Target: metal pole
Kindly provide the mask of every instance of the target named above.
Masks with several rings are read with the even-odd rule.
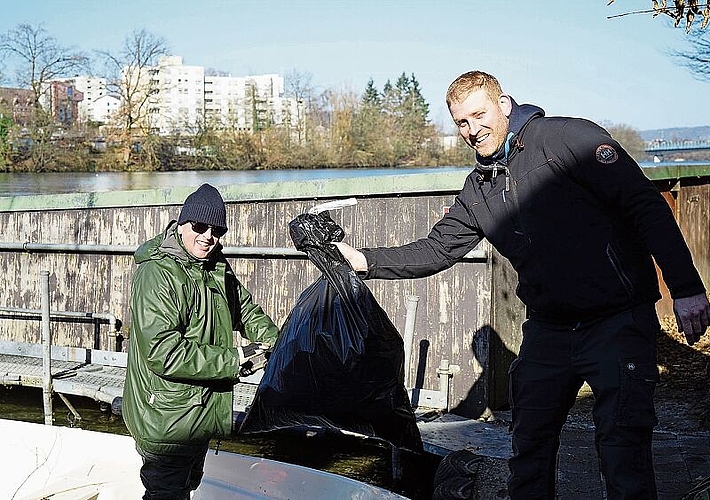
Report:
[[[51,366],[51,341],[50,318],[49,295],[49,271],[41,271],[41,282],[42,298],[41,302],[42,308],[42,326],[41,331],[43,351],[43,392],[45,425],[52,425],[52,416],[53,412],[52,405],[52,389]]]
[[[138,246],[114,245],[70,244],[27,242],[0,242],[0,252],[11,251],[45,253],[45,252],[75,254],[128,255],[132,255],[136,250]],[[262,247],[241,246],[237,247],[223,247],[222,252],[225,256],[237,258],[242,257],[277,257],[303,259],[308,259],[307,254],[292,247]],[[476,248],[463,257],[461,261],[478,261],[487,259],[487,254],[484,250]]]
[[[105,320],[108,321],[109,327],[106,343],[107,349],[117,351],[117,338],[119,333],[116,328],[117,322],[116,316],[110,313],[100,313],[73,311],[50,311],[50,317],[89,319]],[[33,316],[41,315],[42,310],[8,307],[0,307],[0,314],[4,313]],[[97,343],[94,348],[98,350],[101,346]],[[97,322],[96,327],[100,326]]]
[[[406,314],[404,334],[404,379],[405,389],[410,389],[410,370],[411,356],[413,348],[413,343],[414,329],[419,296],[408,296],[406,304]]]
[[[441,359],[439,369],[438,367],[437,373],[439,376],[439,389],[440,397],[447,413],[448,413],[449,409],[449,388],[450,366],[448,359]]]

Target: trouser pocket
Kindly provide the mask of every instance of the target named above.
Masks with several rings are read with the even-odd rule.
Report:
[[[658,379],[658,371],[655,364],[627,358],[619,361],[620,380],[619,395],[616,423],[621,426],[633,426],[649,428],[653,428],[658,422],[655,412],[653,401],[653,395]]]

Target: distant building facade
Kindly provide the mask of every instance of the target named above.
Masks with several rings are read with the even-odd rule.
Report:
[[[128,68],[124,72],[124,80],[134,82],[140,78],[147,94],[148,128],[151,132],[163,135],[192,135],[207,127],[219,130],[230,130],[252,132],[271,126],[290,123],[293,116],[299,116],[296,99],[284,98],[284,78],[276,74],[237,77],[220,75],[206,75],[203,66],[185,65],[181,56],[165,56],[160,58],[157,65],[144,70],[145,75],[137,75]]]
[[[90,121],[102,124],[109,124],[115,122],[117,116],[119,111],[121,102],[119,98],[109,94],[96,97],[88,108],[85,110],[84,121]],[[81,108],[80,110],[80,117],[81,115]]]
[[[149,130],[160,135],[179,135],[183,134],[192,135],[196,133],[202,120],[204,105],[204,68],[200,66],[184,65],[181,56],[164,56],[159,59],[157,67],[146,68],[150,78],[147,82],[148,99],[147,103]]]
[[[292,115],[296,115],[295,111],[297,103],[295,99],[284,97],[284,78],[276,74],[261,75],[241,77],[223,76],[205,76],[205,117],[207,125],[220,129],[228,129],[251,132],[273,126],[279,126],[289,123]]]
[[[83,93],[77,89],[72,82],[66,81],[54,81],[49,83],[50,91],[50,111],[52,116],[56,122],[63,126],[69,127],[78,122],[79,116],[78,108],[80,103],[83,99]]]
[[[39,101],[44,110],[50,113],[56,123],[64,127],[69,127],[79,122],[78,110],[79,104],[83,99],[83,93],[76,89],[72,81],[64,80],[54,80],[43,85]]]
[[[131,89],[134,101],[131,105],[145,110],[135,114],[136,121],[133,125],[139,134],[150,133],[167,136],[193,135],[205,129],[253,132],[273,126],[297,126],[297,120],[304,116],[303,104],[292,98],[284,97],[284,78],[277,74],[269,74],[239,77],[205,74],[204,67],[184,64],[182,56],[162,56],[156,66],[144,68],[127,67],[122,70],[123,88]],[[59,124],[67,126],[77,123],[93,122],[115,127],[127,102],[109,92],[105,77],[77,76],[70,79],[49,82],[40,101],[43,107],[48,110]],[[21,99],[12,99],[17,106]]]
[[[83,93],[83,100],[78,103],[78,118],[81,123],[91,122],[103,124],[108,123],[117,115],[120,104],[120,99],[116,96],[110,94],[107,87],[105,78],[89,76],[76,76],[68,80],[72,82],[75,88]]]
[[[26,89],[8,88],[0,88],[0,115],[4,115],[12,119],[15,124],[22,126],[26,126],[31,123],[34,112],[34,97],[32,91]]]

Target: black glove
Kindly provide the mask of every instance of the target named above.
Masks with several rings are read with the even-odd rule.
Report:
[[[259,342],[253,342],[245,346],[237,346],[240,359],[240,363],[239,376],[247,376],[252,374],[265,366],[269,352],[268,350],[270,346],[268,344]]]

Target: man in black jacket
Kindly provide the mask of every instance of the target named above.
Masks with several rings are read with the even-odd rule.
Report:
[[[335,244],[355,269],[369,278],[422,278],[451,267],[486,237],[511,263],[519,275],[517,293],[528,309],[519,354],[510,369],[513,456],[510,460],[509,492],[511,499],[553,499],[555,495],[556,460],[561,429],[582,385],[586,380],[594,392],[595,440],[609,499],[657,498],[652,461],[652,430],[657,422],[652,397],[658,376],[656,361],[656,335],[660,328],[654,305],[660,296],[654,260],[658,263],[673,299],[678,327],[692,346],[710,325],[710,306],[703,284],[669,206],[637,164],[604,129],[584,119],[545,116],[542,108],[518,104],[503,92],[495,77],[476,70],[459,76],[447,90],[447,105],[462,138],[476,153],[477,164],[448,213],[430,230],[429,236],[399,247],[356,250],[343,242]]]

